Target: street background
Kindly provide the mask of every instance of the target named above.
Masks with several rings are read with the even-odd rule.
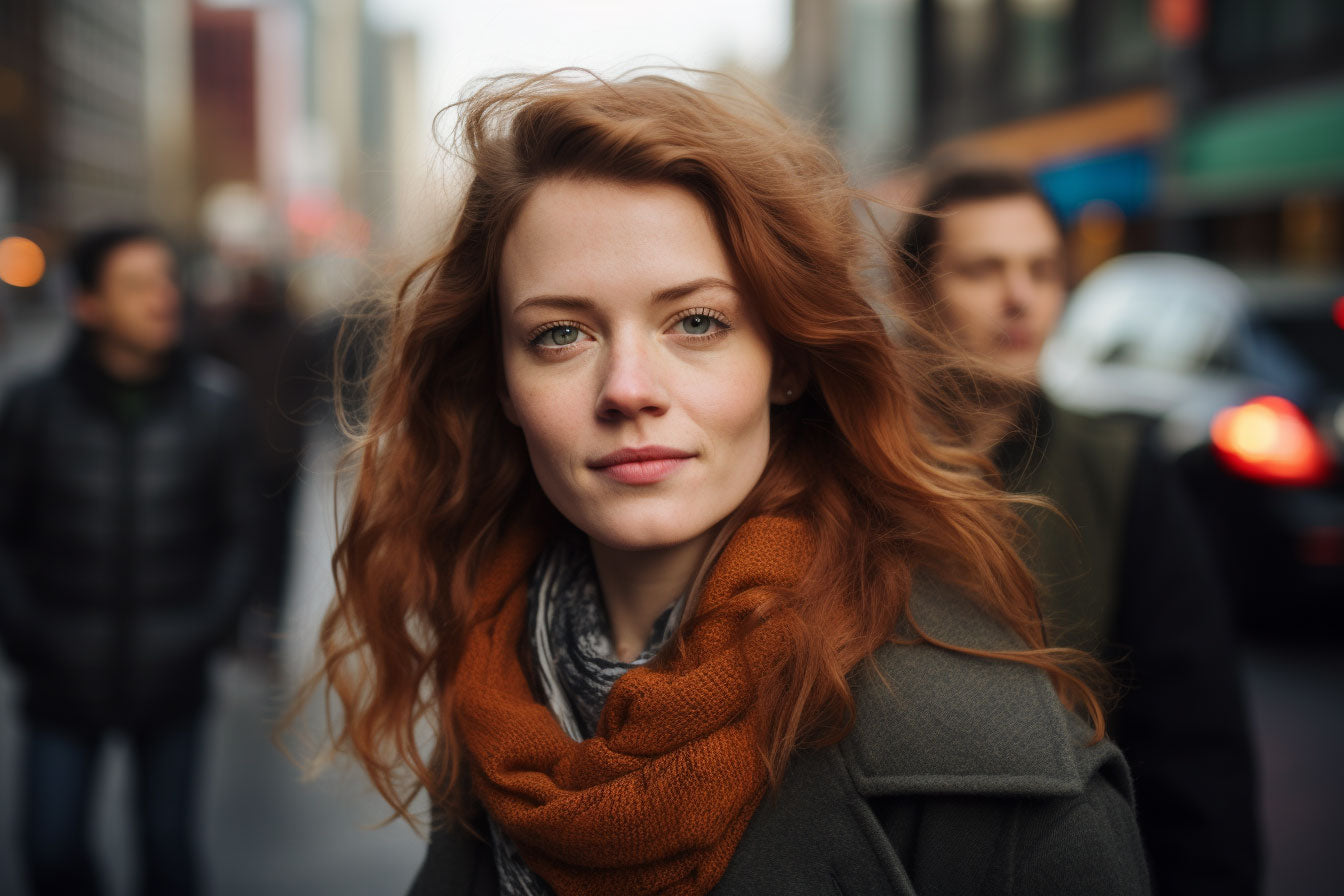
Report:
[[[326,335],[355,303],[384,294],[445,234],[457,172],[435,141],[434,118],[477,75],[579,64],[612,74],[645,62],[726,70],[826,131],[858,182],[894,206],[911,200],[920,183],[914,164],[937,152],[993,159],[1032,169],[1064,220],[1075,281],[1122,252],[1164,250],[1209,257],[1256,281],[1344,284],[1344,6],[1331,0],[760,0],[731,3],[688,0],[662,6],[600,0],[470,3],[451,0],[0,0],[0,393],[23,372],[49,362],[63,347],[70,278],[60,263],[73,233],[104,221],[146,217],[161,224],[181,248],[183,285],[196,314],[191,337],[198,340],[212,314],[235,302],[250,271],[281,271],[284,301],[296,322]],[[272,665],[232,654],[215,664],[217,698],[208,723],[202,825],[210,893],[401,893],[416,869],[424,845],[402,821],[377,828],[387,811],[354,770],[339,766],[311,782],[272,744],[273,726],[312,656],[313,632],[331,593],[329,562],[335,524],[333,469],[342,445],[325,412],[307,424],[279,656]],[[1301,596],[1257,580],[1249,600],[1274,626],[1244,625],[1244,666],[1259,757],[1270,896],[1344,893],[1338,842],[1344,822],[1344,652],[1339,647],[1340,593],[1319,619],[1290,601]],[[120,896],[129,893],[132,871],[126,752],[119,743],[105,756],[95,844]],[[19,893],[15,794],[19,750],[15,680],[0,660],[0,894]],[[1317,571],[1344,568],[1344,519],[1335,516],[1318,525]]]

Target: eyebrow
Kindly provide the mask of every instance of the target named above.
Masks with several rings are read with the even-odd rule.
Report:
[[[592,310],[597,304],[591,299],[580,296],[544,294],[527,298],[516,306],[511,313],[516,314],[528,308],[541,307],[557,310],[572,310],[577,311]],[[677,300],[702,290],[712,288],[720,288],[739,293],[738,289],[731,283],[718,277],[706,277],[658,290],[652,294],[652,302],[657,303]]]

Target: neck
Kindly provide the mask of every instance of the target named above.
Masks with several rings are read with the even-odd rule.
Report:
[[[690,542],[665,549],[634,551],[616,550],[592,540],[591,547],[598,578],[611,627],[612,644],[618,659],[630,663],[644,651],[657,618],[684,593],[705,557],[716,531],[712,529]]]
[[[149,354],[127,346],[109,338],[100,338],[95,341],[94,354],[99,365],[107,375],[120,382],[131,384],[146,382],[153,379],[163,371],[167,363],[167,354]]]

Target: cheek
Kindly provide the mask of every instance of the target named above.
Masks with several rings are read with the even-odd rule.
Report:
[[[990,307],[991,303],[985,296],[986,290],[978,289],[971,285],[963,285],[955,290],[949,290],[940,304],[940,313],[950,332],[959,339],[974,342],[982,338],[986,332],[992,328],[993,319]]]
[[[511,388],[515,421],[522,431],[535,466],[554,467],[561,463],[566,447],[574,444],[576,432],[576,415],[580,409],[550,389]]]
[[[1065,291],[1061,288],[1053,290],[1042,305],[1040,318],[1047,333],[1053,330],[1063,311],[1065,300]]]
[[[514,421],[522,432],[533,472],[552,501],[562,506],[576,485],[588,451],[592,451],[592,399],[583,376],[570,373],[562,375],[521,364],[521,369],[512,369],[506,359],[505,379],[512,401]]]
[[[763,458],[769,439],[769,410],[770,364],[768,354],[736,366],[714,381],[711,388],[702,388],[696,402],[701,409],[702,425],[724,441],[732,444],[736,450],[745,452],[742,457],[743,462],[755,463],[757,453]]]
[[[122,334],[128,336],[135,336],[143,334],[152,325],[147,315],[130,303],[125,303],[116,307],[109,316],[109,324]]]

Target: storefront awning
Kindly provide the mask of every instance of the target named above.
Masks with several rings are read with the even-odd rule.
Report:
[[[1344,84],[1328,88],[1271,97],[1219,109],[1186,124],[1175,138],[1169,187],[1174,198],[1183,203],[1215,204],[1241,202],[1263,196],[1279,196],[1288,191],[1344,189]]]

